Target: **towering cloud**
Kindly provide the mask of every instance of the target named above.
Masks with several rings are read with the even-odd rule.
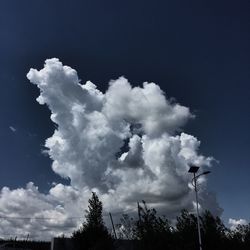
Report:
[[[53,135],[45,141],[49,157],[53,160],[52,169],[63,178],[70,178],[72,186],[55,185],[47,195],[41,194],[31,183],[26,189],[14,190],[3,189],[2,193],[22,192],[25,198],[30,192],[41,204],[40,214],[61,213],[60,220],[53,226],[60,226],[62,222],[69,223],[67,217],[81,214],[91,190],[96,190],[104,204],[106,211],[121,212],[131,211],[135,208],[136,201],[144,200],[169,216],[175,216],[182,208],[193,209],[194,197],[190,177],[187,173],[190,164],[194,164],[202,167],[211,165],[212,158],[203,156],[198,153],[200,143],[194,136],[179,132],[182,127],[193,116],[188,108],[169,101],[158,85],[154,83],[144,83],[142,87],[134,87],[123,77],[111,81],[105,93],[100,92],[91,81],[81,84],[76,71],[68,66],[64,66],[58,59],[54,58],[45,61],[45,67],[39,71],[32,68],[27,75],[28,79],[40,89],[40,95],[36,100],[41,104],[46,104],[51,112],[51,120],[57,125]],[[201,206],[206,208],[205,201],[210,200],[209,207],[218,214],[221,210],[218,205],[214,196],[205,190],[205,177],[200,182]],[[7,204],[2,195],[0,201],[0,207]],[[21,209],[17,208],[15,214],[21,213]],[[52,229],[51,234],[59,230]],[[74,208],[69,206],[74,201]],[[35,216],[37,211],[32,211]]]

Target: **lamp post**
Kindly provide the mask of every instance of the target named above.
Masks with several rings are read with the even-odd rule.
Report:
[[[196,201],[197,218],[198,238],[199,236],[199,249],[202,250],[201,231],[200,233],[200,219],[198,203],[198,199],[197,184],[197,180],[200,176],[205,175],[210,173],[210,171],[205,171],[202,173],[196,176],[196,174],[199,169],[199,167],[195,166],[190,166],[189,173],[193,173],[192,185],[193,185],[195,189]],[[193,183],[194,181],[194,185]]]

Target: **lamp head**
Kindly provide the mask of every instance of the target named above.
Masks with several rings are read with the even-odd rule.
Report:
[[[205,175],[211,173],[211,171],[205,171],[201,174]]]

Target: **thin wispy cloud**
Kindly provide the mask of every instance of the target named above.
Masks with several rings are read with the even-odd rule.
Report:
[[[14,127],[13,126],[9,126],[9,129],[14,133],[18,130]]]

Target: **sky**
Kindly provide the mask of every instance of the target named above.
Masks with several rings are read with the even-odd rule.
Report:
[[[0,217],[14,217],[19,219],[4,218],[0,235],[19,235],[31,232],[44,230],[41,237],[47,238],[54,234],[71,230],[79,223],[73,217],[82,216],[91,192],[96,190],[104,204],[105,210],[119,214],[123,210],[132,211],[137,200],[144,199],[161,212],[174,217],[181,207],[192,210],[194,198],[192,189],[189,184],[191,179],[187,172],[188,164],[198,164],[204,170],[210,169],[211,173],[200,181],[200,205],[215,212],[227,223],[232,226],[243,221],[249,221],[250,196],[249,163],[250,120],[249,115],[250,100],[249,77],[249,2],[245,0],[239,1],[135,1],[47,1],[8,0],[0,2],[0,61],[1,99],[0,146],[1,150],[0,171]],[[48,218],[43,220],[27,219],[25,226],[21,217]]]

